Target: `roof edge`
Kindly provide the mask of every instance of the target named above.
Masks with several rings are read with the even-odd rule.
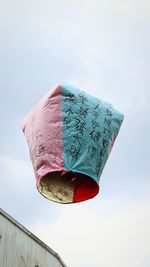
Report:
[[[12,223],[22,231],[36,242],[41,246],[44,248],[54,256],[58,259],[58,261],[64,266],[62,267],[67,267],[67,266],[63,261],[59,255],[58,253],[57,253],[53,250],[47,245],[42,241],[26,228],[12,217],[6,212],[2,209],[0,207],[0,215],[1,215],[6,218],[6,219]]]

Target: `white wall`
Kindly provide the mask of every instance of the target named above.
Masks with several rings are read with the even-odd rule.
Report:
[[[49,248],[41,241],[33,235],[26,229],[18,223],[12,218],[6,214],[0,209],[0,267],[67,267],[63,263],[59,256],[54,251]]]

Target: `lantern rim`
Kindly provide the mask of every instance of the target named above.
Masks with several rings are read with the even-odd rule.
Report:
[[[60,171],[55,171],[47,173],[46,175],[42,177],[37,186],[37,188],[40,194],[46,198],[54,202],[61,204],[69,204],[76,203],[88,200],[94,198],[99,192],[99,184],[91,177],[83,173],[69,170],[64,170]]]

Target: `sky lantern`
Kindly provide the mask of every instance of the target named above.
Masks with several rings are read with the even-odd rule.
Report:
[[[112,105],[94,97],[83,91],[70,85],[60,84],[54,89],[48,92],[26,117],[24,120],[22,128],[27,140],[28,145],[36,179],[36,185],[39,192],[48,199],[60,203],[74,203],[84,201],[97,195],[99,191],[99,180],[123,120],[123,114],[115,109]]]

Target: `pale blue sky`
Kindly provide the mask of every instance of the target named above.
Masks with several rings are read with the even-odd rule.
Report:
[[[149,158],[150,142],[150,49],[150,1],[105,0],[81,1],[61,0],[52,1],[40,0],[20,1],[0,0],[0,87],[1,97],[0,102],[1,125],[0,154],[1,178],[0,201],[1,207],[30,229],[51,247],[58,252],[69,267],[117,267],[121,266],[150,267],[150,233],[149,229],[150,221],[150,162]],[[101,192],[95,199],[79,204],[67,206],[59,205],[46,200],[36,191],[33,171],[25,139],[21,130],[21,124],[24,117],[46,92],[61,81],[65,81],[111,103],[125,114],[125,118],[118,137],[101,178]]]

